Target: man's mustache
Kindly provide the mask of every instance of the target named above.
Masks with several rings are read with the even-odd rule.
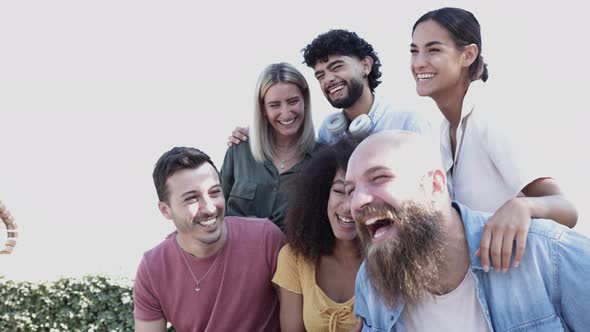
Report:
[[[193,224],[196,224],[201,222],[207,220],[214,218],[217,218],[218,214],[217,213],[214,213],[210,214],[199,214],[194,217],[192,221]]]
[[[355,220],[358,224],[367,219],[377,217],[383,219],[390,219],[395,222],[399,220],[399,211],[390,205],[386,203],[382,202],[374,202],[369,205],[364,207],[357,212]]]

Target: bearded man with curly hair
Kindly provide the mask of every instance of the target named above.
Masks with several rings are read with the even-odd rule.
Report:
[[[430,126],[428,122],[420,118],[416,112],[396,111],[389,102],[375,94],[375,90],[381,82],[380,60],[372,46],[354,32],[339,29],[335,29],[319,35],[308,45],[302,50],[305,64],[314,70],[314,74],[324,95],[331,105],[342,110],[330,115],[323,121],[318,134],[320,144],[333,144],[344,136],[354,136],[361,139],[373,133],[390,129],[401,129],[421,133],[430,132]]]
[[[374,92],[381,81],[381,62],[372,45],[359,36],[355,32],[339,29],[334,29],[319,35],[302,50],[305,64],[314,70],[316,78],[324,95],[333,107],[341,110],[329,115],[323,122],[318,131],[318,144],[334,144],[342,138],[351,136],[356,139],[362,139],[371,134],[385,130],[405,130],[425,134],[430,133],[431,127],[429,123],[415,112],[396,110],[389,101]],[[228,138],[228,146],[248,140],[248,128],[237,126]]]

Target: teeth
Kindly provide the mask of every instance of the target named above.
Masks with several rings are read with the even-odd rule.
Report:
[[[386,234],[390,232],[389,231],[391,227],[390,225],[387,225],[378,229],[374,232],[373,237],[374,239],[378,239],[382,237]]]
[[[283,121],[279,121],[280,124],[284,125],[288,125],[292,124],[295,120],[297,118],[292,118],[291,120]]]
[[[365,225],[367,225],[368,226],[373,224],[379,220],[381,219],[378,217],[374,217],[372,218],[371,218],[365,221]]]
[[[215,224],[216,220],[216,217],[206,220],[202,221],[200,221],[198,223],[203,226],[209,227]]]
[[[418,80],[424,80],[433,78],[436,75],[432,73],[426,73],[424,74],[418,74],[416,75]]]
[[[331,94],[335,94],[334,93],[339,91],[344,88],[344,85],[342,84],[338,84],[338,85],[334,87],[329,89],[329,93]]]
[[[351,218],[346,218],[339,215],[336,215],[339,221],[343,223],[348,224],[354,223],[354,220]]]
[[[383,236],[386,232],[381,231],[380,233],[379,231],[375,233],[373,237],[373,238],[377,239]]]

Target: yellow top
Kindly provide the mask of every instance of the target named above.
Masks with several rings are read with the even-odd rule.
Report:
[[[272,281],[282,288],[297,294],[303,294],[303,320],[306,331],[311,332],[325,332],[348,331],[355,325],[356,321],[354,314],[354,297],[343,303],[338,303],[329,298],[320,287],[316,284],[316,266],[300,256],[296,256],[290,248],[289,245],[285,245],[280,251],[278,258],[277,267],[275,274]]]

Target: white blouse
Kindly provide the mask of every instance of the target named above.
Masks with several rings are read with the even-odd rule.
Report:
[[[501,125],[490,123],[490,116],[494,116],[493,110],[485,108],[493,105],[492,100],[486,99],[484,83],[480,80],[471,83],[463,102],[461,118],[456,133],[456,145],[454,161],[451,153],[450,130],[450,123],[444,118],[441,127],[440,147],[443,165],[447,175],[449,191],[453,199],[462,203],[474,210],[489,212],[494,212],[504,203],[508,200],[519,195],[524,187],[538,178],[546,178],[547,174],[541,174],[539,164],[532,162],[531,157],[513,135],[510,137],[502,131]]]

